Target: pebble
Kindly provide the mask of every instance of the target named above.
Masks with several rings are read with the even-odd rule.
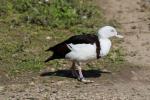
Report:
[[[134,75],[131,79],[135,81],[137,81],[139,79],[135,76]]]
[[[5,87],[4,86],[0,86],[0,92],[4,90]]]
[[[53,38],[49,36],[46,37],[47,40],[51,40]]]
[[[33,82],[31,82],[30,85],[35,85],[35,83]]]
[[[54,72],[55,70],[55,68],[51,68],[50,71]]]

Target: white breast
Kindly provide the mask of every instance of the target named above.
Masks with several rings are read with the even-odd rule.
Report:
[[[66,45],[68,46],[71,51],[71,52],[68,53],[65,57],[72,60],[83,61],[89,60],[92,59],[96,59],[96,44],[70,44]]]
[[[100,44],[101,48],[100,52],[100,56],[105,56],[109,53],[111,46],[111,41],[108,39],[100,39]]]

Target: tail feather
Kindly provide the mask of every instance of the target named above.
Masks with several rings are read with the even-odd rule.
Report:
[[[52,51],[52,47],[51,47],[46,50],[44,51]]]
[[[49,61],[54,59],[53,56],[51,56],[44,61],[45,63]]]

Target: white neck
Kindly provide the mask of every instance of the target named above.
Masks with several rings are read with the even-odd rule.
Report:
[[[100,56],[105,56],[109,53],[111,46],[111,41],[107,38],[99,38],[101,50],[100,51]]]

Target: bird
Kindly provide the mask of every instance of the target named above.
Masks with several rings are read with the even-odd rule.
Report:
[[[103,26],[98,30],[97,35],[95,34],[87,34],[75,35],[62,42],[55,45],[47,49],[46,51],[51,51],[53,52],[52,56],[48,57],[45,61],[45,63],[52,60],[59,59],[67,59],[71,61],[72,63],[71,69],[72,73],[72,75],[78,79],[79,81],[84,82],[93,82],[93,81],[85,79],[82,72],[81,63],[92,60],[95,60],[103,57],[107,55],[108,55],[109,52],[111,47],[111,42],[110,38],[113,37],[123,38],[123,36],[119,34],[115,28],[111,26]]]

